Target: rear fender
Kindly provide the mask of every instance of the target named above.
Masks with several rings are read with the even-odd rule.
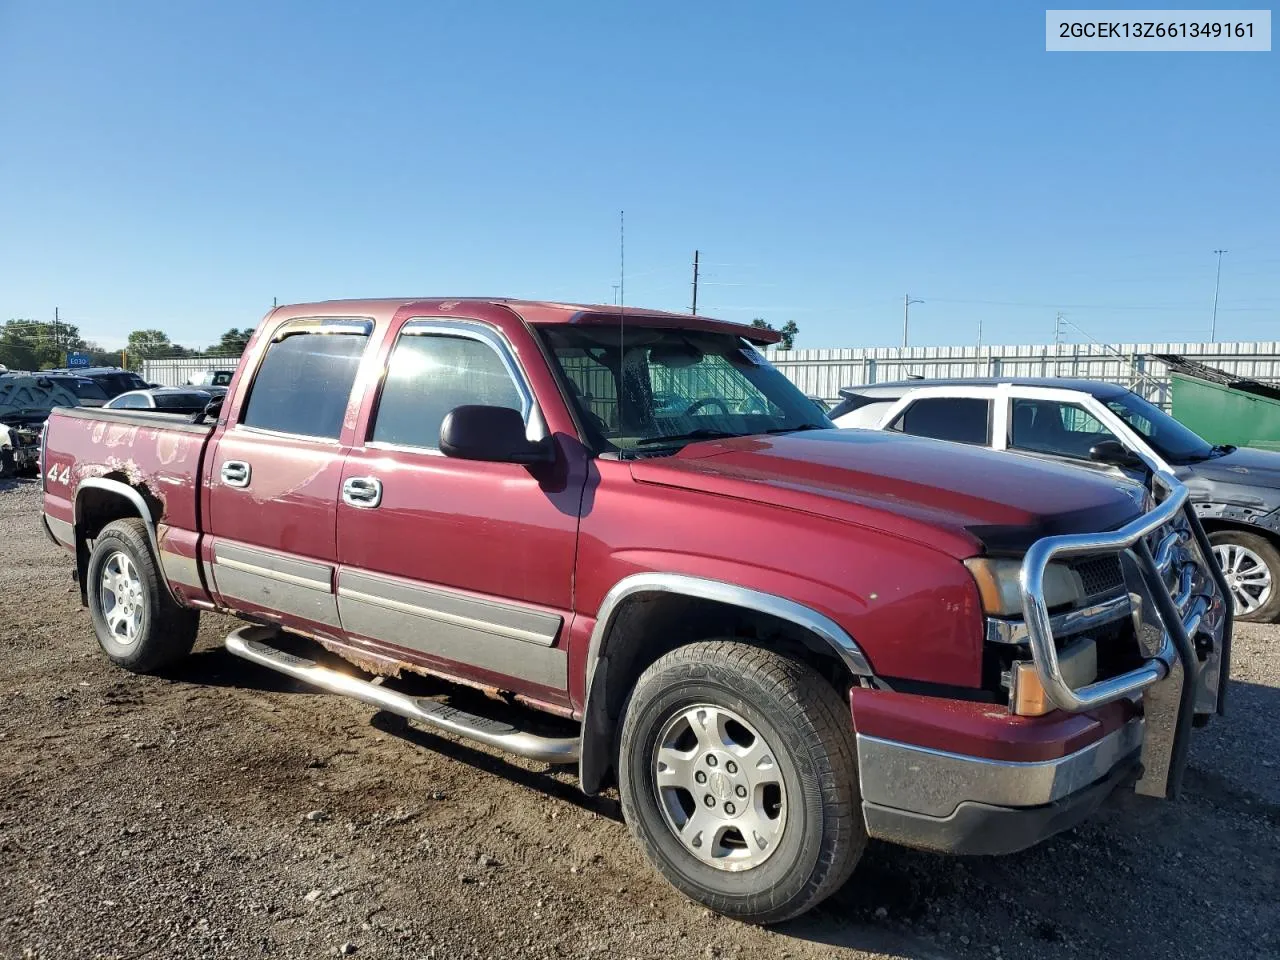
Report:
[[[149,545],[158,565],[161,556],[158,544],[155,519],[146,501],[137,489],[121,481],[105,478],[91,477],[81,481],[77,487],[74,504],[76,555],[82,601],[87,603],[88,539],[84,520],[85,508],[85,492],[92,490],[100,491],[119,502],[125,515],[139,517],[145,523]],[[174,602],[181,604],[181,600],[174,595],[166,576],[161,576],[166,588]]]

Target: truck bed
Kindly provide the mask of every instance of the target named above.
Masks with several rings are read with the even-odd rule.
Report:
[[[192,424],[184,418],[151,412],[94,408],[58,408],[51,414],[46,430],[46,459],[42,466],[47,497],[46,511],[52,517],[74,525],[76,490],[89,478],[117,479],[139,489],[152,506],[153,517],[181,530],[199,531],[200,468],[206,443],[214,423]]]

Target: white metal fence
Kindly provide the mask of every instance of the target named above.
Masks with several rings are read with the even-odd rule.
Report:
[[[181,386],[187,384],[190,377],[205,371],[219,369],[235,369],[239,361],[239,356],[217,357],[202,356],[176,359],[148,360],[143,361],[142,377],[149,383],[156,383],[166,386]]]
[[[772,363],[808,395],[831,401],[839,399],[839,388],[915,378],[933,379],[980,377],[1073,377],[1121,383],[1166,406],[1169,401],[1169,368],[1153,354],[1178,354],[1236,376],[1268,382],[1280,382],[1280,341],[1257,341],[1253,342],[1192,343],[1061,344],[967,347],[933,347],[768,351]]]
[[[1233,375],[1268,382],[1280,382],[1280,340],[1218,343],[1150,343],[1027,345],[966,347],[858,348],[781,351],[768,350],[772,363],[807,394],[831,401],[839,399],[839,388],[920,377],[927,379],[1000,376],[1037,377],[1074,377],[1122,383],[1165,405],[1169,403],[1168,367],[1152,355],[1179,354]],[[184,385],[192,375],[211,369],[234,369],[238,357],[200,357],[144,361],[143,377],[152,383]]]

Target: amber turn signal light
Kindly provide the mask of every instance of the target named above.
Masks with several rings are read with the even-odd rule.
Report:
[[[1033,717],[1041,716],[1050,712],[1055,708],[1047,696],[1034,665],[1029,662],[1015,662],[1012,667],[1011,678],[1010,709],[1014,715]]]

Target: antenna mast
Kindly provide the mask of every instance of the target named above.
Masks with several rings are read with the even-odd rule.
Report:
[[[698,284],[699,282],[699,251],[695,249],[695,254],[693,262],[692,301],[692,305],[691,314],[697,315]]]
[[[625,211],[620,210],[619,220],[620,269],[618,289],[619,323],[619,348],[617,394],[618,422],[619,430],[623,429],[624,421],[623,417],[625,390]]]

